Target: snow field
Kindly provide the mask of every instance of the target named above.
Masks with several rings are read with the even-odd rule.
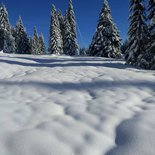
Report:
[[[101,58],[89,57],[44,56],[31,56],[9,55],[0,53],[0,149],[0,155],[90,155],[154,155],[155,149],[155,135],[154,131],[155,125],[155,72],[141,70],[124,65],[123,60],[117,60]]]

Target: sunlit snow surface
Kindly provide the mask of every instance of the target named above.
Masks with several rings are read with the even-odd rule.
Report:
[[[105,59],[105,58],[82,57],[48,56],[9,55],[0,53],[0,155],[155,155],[155,71],[146,71],[126,66],[122,60]]]

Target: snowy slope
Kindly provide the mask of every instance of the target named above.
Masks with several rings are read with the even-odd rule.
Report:
[[[123,60],[116,61],[112,59],[96,58],[87,57],[85,58],[78,58],[50,56],[31,56],[9,55],[0,53],[0,155],[154,155],[155,153],[155,72],[135,69],[124,65]]]

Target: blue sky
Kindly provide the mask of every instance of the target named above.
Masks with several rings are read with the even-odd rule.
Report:
[[[46,42],[48,41],[49,26],[50,20],[50,13],[52,4],[55,4],[57,8],[61,9],[63,13],[64,12],[68,6],[68,0],[5,0],[1,1],[0,2],[2,2],[6,5],[9,15],[10,21],[12,25],[15,25],[16,21],[17,20],[19,15],[23,18],[24,25],[26,28],[29,35],[33,35],[33,28],[35,25],[38,29],[38,33],[43,33],[45,38]],[[78,41],[81,47],[82,46],[88,46],[91,41],[92,38],[96,28],[99,15],[101,9],[103,4],[103,0],[73,0],[74,8],[76,16],[77,24],[80,30],[78,30]],[[126,37],[128,26],[128,0],[109,0],[109,4],[111,8],[113,18],[119,29],[121,36],[122,39],[125,39]],[[81,36],[79,32],[81,31],[82,37],[79,36]]]

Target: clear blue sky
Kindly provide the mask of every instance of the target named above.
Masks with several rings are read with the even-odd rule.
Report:
[[[21,15],[23,19],[24,25],[26,28],[29,35],[32,35],[33,31],[33,27],[36,26],[38,29],[38,33],[42,32],[44,35],[46,42],[48,41],[48,37],[50,18],[50,13],[52,4],[55,4],[57,8],[60,8],[63,12],[67,9],[68,5],[68,0],[0,0],[0,2],[3,2],[6,6],[9,13],[9,15],[10,21],[12,25],[15,25],[16,21],[17,20],[19,15]],[[83,42],[78,31],[78,41],[81,47],[82,45],[88,46],[91,41],[97,25],[97,22],[99,15],[101,9],[103,4],[103,0],[73,0],[74,8],[77,22],[83,37]],[[128,26],[128,0],[109,0],[109,4],[111,8],[113,18],[119,29],[121,36],[122,39],[125,39],[126,37]]]

